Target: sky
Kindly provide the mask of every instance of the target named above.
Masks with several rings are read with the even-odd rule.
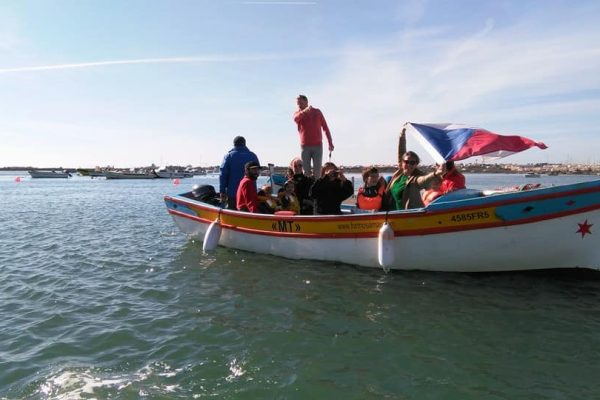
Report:
[[[600,1],[498,0],[353,0],[276,1],[196,0],[1,0],[0,5],[0,166],[69,167],[168,165],[212,166],[220,164],[235,136],[242,135],[263,164],[287,165],[300,151],[297,128],[292,118],[298,93],[307,95],[310,104],[322,110],[331,130],[335,147],[330,160],[341,165],[395,164],[398,135],[404,122],[462,123],[506,134],[518,134],[547,144],[548,150],[532,149],[501,160],[516,163],[600,163]],[[408,148],[417,152],[425,163],[433,161],[409,136]]]

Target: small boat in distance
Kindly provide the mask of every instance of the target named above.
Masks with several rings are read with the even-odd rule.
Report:
[[[70,173],[66,171],[46,170],[28,170],[29,175],[30,173],[31,178],[67,178],[72,177]]]
[[[98,177],[103,177],[105,172],[100,169],[96,168],[77,168],[77,173],[81,176],[90,176],[91,178]]]
[[[165,167],[158,169],[154,170],[154,172],[158,178],[172,179],[179,178],[177,179],[186,178],[190,178],[194,176],[193,172],[189,170],[184,170],[167,167]]]
[[[525,174],[524,177],[529,178],[540,178],[540,174],[538,173],[533,172],[529,172]]]
[[[104,176],[108,179],[155,179],[159,177],[152,171],[105,171]]]

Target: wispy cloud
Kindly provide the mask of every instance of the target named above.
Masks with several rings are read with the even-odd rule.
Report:
[[[489,19],[480,29],[459,40],[442,33],[419,40],[408,48],[403,45],[407,42],[400,37],[396,49],[371,47],[349,52],[339,60],[334,78],[315,87],[311,97],[317,98],[326,112],[338,119],[332,123],[344,137],[356,132],[377,132],[378,139],[374,141],[367,135],[362,139],[344,145],[352,148],[345,158],[365,162],[378,156],[381,142],[394,143],[399,127],[406,121],[434,122],[439,121],[465,122],[490,128],[525,133],[529,131],[547,133],[550,126],[554,128],[552,135],[557,135],[559,131],[571,132],[569,118],[591,118],[598,103],[596,98],[586,101],[564,101],[571,93],[600,90],[600,77],[595,71],[600,70],[600,50],[588,30],[574,27],[547,31],[528,31],[526,26],[499,26]],[[406,34],[414,41],[415,34],[407,30]],[[553,138],[535,137],[551,143]],[[421,51],[414,51],[415,45],[420,45]]]
[[[122,65],[145,64],[208,63],[233,62],[269,61],[286,60],[317,57],[331,57],[334,55],[323,53],[302,54],[294,53],[265,54],[245,55],[217,55],[182,57],[152,58],[136,59],[114,60],[73,63],[33,66],[29,66],[6,68],[0,68],[0,74],[7,73],[14,73],[40,71],[62,70],[100,67]]]

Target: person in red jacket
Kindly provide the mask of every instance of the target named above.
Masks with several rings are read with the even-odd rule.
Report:
[[[459,172],[456,168],[453,161],[446,161],[446,172],[443,176],[439,191],[443,194],[453,191],[466,188],[464,175]]]
[[[320,177],[321,173],[323,148],[322,147],[322,131],[324,131],[327,137],[330,152],[334,151],[334,147],[330,131],[323,115],[319,109],[308,105],[308,98],[304,95],[299,95],[297,98],[298,111],[295,112],[294,117],[300,137],[301,155],[305,173],[308,176]],[[311,167],[311,159],[312,161],[312,170]]]
[[[254,161],[250,161],[245,164],[245,175],[239,184],[236,196],[236,202],[237,210],[254,213],[259,212],[259,201],[257,193],[256,182],[260,173],[261,168],[258,162]]]

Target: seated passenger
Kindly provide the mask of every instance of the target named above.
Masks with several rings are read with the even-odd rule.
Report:
[[[272,213],[276,210],[278,206],[278,202],[272,195],[272,186],[268,184],[264,184],[258,192],[258,196],[260,204],[261,209],[264,209],[263,213]]]
[[[425,190],[422,194],[422,200],[425,207],[426,207],[434,200],[444,194],[440,190],[442,182],[438,178],[431,181],[429,189]]]
[[[363,170],[362,175],[364,185],[359,188],[357,196],[357,206],[359,209],[373,211],[379,211],[382,207],[382,201],[386,186],[386,182],[384,178],[379,176],[378,169],[374,167],[368,167]]]
[[[243,211],[255,213],[260,212],[259,207],[259,203],[256,186],[256,181],[260,173],[260,165],[255,161],[251,161],[246,163],[244,167],[245,171],[245,175],[239,184],[236,196],[236,206],[239,211]]]
[[[300,214],[300,204],[298,199],[295,193],[295,185],[293,180],[287,180],[283,187],[283,191],[280,192],[278,196],[280,205],[279,210],[284,211],[291,211],[296,214]]]
[[[439,191],[443,194],[445,194],[452,191],[466,188],[465,183],[465,179],[464,175],[457,170],[453,161],[446,161],[446,172],[443,177]]]
[[[412,151],[406,151],[406,143],[405,128],[401,133],[398,148],[398,158],[399,168],[393,175],[391,180],[387,186],[384,202],[384,206],[386,210],[400,210],[418,208],[424,207],[420,191],[429,187],[432,180],[439,179],[445,172],[446,166],[443,164],[437,167],[435,171],[428,174],[420,170],[418,167],[420,160],[418,155]]]
[[[295,184],[295,192],[301,207],[301,215],[313,215],[313,203],[309,196],[309,191],[315,179],[304,174],[303,163],[300,158],[296,157],[291,162],[288,171],[288,179],[292,179]]]
[[[275,208],[270,206],[270,200],[263,189],[260,189],[257,193],[259,204],[259,213],[266,214],[272,214],[275,212]]]
[[[321,177],[315,181],[310,190],[309,195],[314,201],[314,215],[325,215],[330,214],[337,215],[342,214],[341,207],[341,202],[354,194],[354,189],[351,181],[347,179],[334,163],[328,162],[323,165],[321,172]]]

